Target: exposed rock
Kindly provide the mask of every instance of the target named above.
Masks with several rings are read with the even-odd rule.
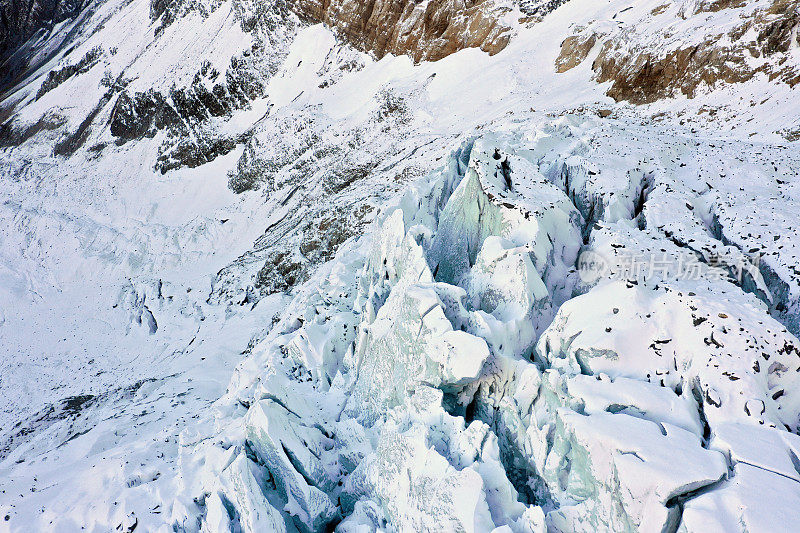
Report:
[[[0,147],[5,146],[18,146],[40,132],[56,130],[64,125],[67,121],[58,108],[52,108],[45,113],[38,121],[31,125],[26,127],[19,127],[11,121],[6,122],[0,126]]]
[[[354,224],[345,218],[337,218],[334,213],[308,225],[304,231],[299,249],[305,258],[315,263],[322,263],[333,258],[338,247],[348,239],[357,233],[358,224]]]
[[[222,0],[150,0],[150,19],[154,21],[160,20],[160,24],[155,31],[156,35],[160,34],[162,31],[176,20],[186,15],[190,12],[199,12],[201,16],[206,17],[222,3]]]
[[[91,125],[96,117],[109,101],[114,92],[107,91],[90,112],[81,122],[77,129],[61,138],[54,146],[53,151],[54,155],[69,156],[85,144],[91,132]]]
[[[0,19],[0,54],[5,54],[16,44],[30,37],[39,29],[61,21],[73,15],[83,7],[84,2],[80,0],[38,0],[4,0],[0,5],[0,11],[2,15]]]
[[[517,4],[521,12],[529,16],[542,17],[570,0],[518,0]]]
[[[151,137],[155,135],[156,131],[170,126],[179,127],[182,123],[174,108],[167,103],[165,97],[159,92],[151,90],[146,92],[138,92],[132,96],[124,91],[119,96],[113,109],[110,121],[110,130],[112,134],[122,140],[129,140],[141,138],[146,136]]]
[[[409,54],[415,61],[438,60],[460,49],[478,47],[491,54],[497,53],[508,44],[511,34],[511,27],[503,20],[503,16],[511,11],[511,4],[502,0],[468,0],[464,2],[453,0],[437,0],[423,3],[407,0],[384,0],[373,2],[350,2],[343,0],[291,0],[291,7],[303,18],[324,23],[335,29],[356,47],[372,52],[379,58],[389,53],[397,55]]]
[[[26,41],[42,29],[46,30],[63,21],[76,16],[88,2],[81,0],[1,0],[0,5],[0,65],[2,72],[0,76],[0,93],[14,82],[16,77],[23,72],[27,66],[27,61],[12,61],[12,57],[18,46]]]
[[[154,167],[163,173],[181,167],[196,167],[229,152],[250,137],[248,132],[224,135],[216,133],[215,120],[228,118],[233,112],[247,107],[252,100],[263,95],[265,85],[281,64],[298,23],[297,17],[289,12],[283,0],[275,0],[266,5],[248,0],[234,0],[232,7],[234,15],[242,30],[253,34],[251,46],[231,58],[228,67],[222,74],[207,61],[199,68],[190,84],[165,89],[151,89],[133,92],[126,89],[129,80],[125,69],[115,75],[108,70],[99,85],[108,89],[74,130],[66,132],[55,142],[53,152],[57,155],[69,156],[85,143],[93,131],[99,130],[93,124],[97,117],[108,112],[107,104],[112,104],[107,124],[118,143],[164,135]],[[47,54],[39,54],[32,63],[19,43],[21,29],[12,27],[14,20],[3,12],[0,4],[3,25],[0,43],[14,56],[3,64],[9,84],[15,81],[10,76],[21,76],[59,51],[57,47]],[[9,117],[0,130],[0,144],[7,146],[19,145],[40,131],[56,130],[72,122],[65,119],[54,121],[49,115],[34,123],[27,123],[13,112],[13,106],[4,110],[3,120]],[[192,0],[185,2],[177,0],[170,2],[151,2],[151,18],[160,19],[162,24],[156,29],[156,39],[165,26],[179,17],[196,10],[205,19],[222,3],[216,0]],[[91,49],[78,61],[50,71],[35,96],[39,99],[71,78],[89,71],[103,58],[104,50],[98,46]],[[91,6],[77,5],[71,10],[85,18],[91,15]],[[13,29],[16,41],[9,40]],[[0,46],[0,55],[6,52]],[[117,51],[111,48],[110,56]]]
[[[318,118],[309,113],[293,113],[276,122],[274,131],[256,131],[246,144],[242,155],[237,163],[237,167],[228,174],[228,186],[236,193],[263,188],[267,192],[279,189],[291,181],[292,173],[281,172],[287,165],[302,171],[301,161],[304,155],[313,152],[312,148],[319,143],[319,137],[314,128]],[[325,149],[318,149],[318,153]]]
[[[794,129],[788,128],[778,132],[787,140],[791,142],[800,140],[800,128]]]
[[[580,34],[568,37],[564,40],[561,46],[561,51],[556,61],[556,71],[562,73],[574,68],[585,60],[597,41],[597,35],[592,33],[585,35]]]
[[[236,193],[259,189],[265,196],[276,198],[281,206],[302,198],[303,209],[293,209],[270,222],[264,236],[256,242],[255,248],[221,271],[214,283],[213,299],[251,303],[260,296],[288,290],[305,281],[318,265],[331,259],[345,240],[359,234],[375,215],[373,206],[363,199],[357,203],[352,199],[370,197],[419,175],[424,170],[406,165],[406,159],[390,163],[398,155],[396,146],[404,130],[409,127],[410,103],[388,91],[381,91],[376,97],[377,105],[368,122],[355,129],[338,130],[330,117],[307,110],[271,114],[264,118],[247,141],[237,165],[228,175],[228,185]],[[351,58],[345,53],[341,64],[351,64]],[[254,273],[249,265],[262,264]]]
[[[62,68],[50,71],[37,93],[36,98],[40,98],[46,93],[62,83],[72,76],[87,72],[101,59],[103,52],[102,47],[98,46],[89,50],[78,63],[72,65],[68,65]]]
[[[706,12],[716,12],[724,9],[733,8],[738,8],[743,6],[747,3],[743,0],[701,0],[696,2],[693,13]]]
[[[180,135],[170,134],[160,148],[155,168],[163,173],[183,167],[193,168],[202,165],[230,152],[238,145],[246,141],[247,134],[228,137],[212,133],[199,132],[192,137],[184,137]]]
[[[122,142],[147,137],[153,137],[160,131],[167,131],[167,136],[161,146],[155,167],[163,173],[183,166],[196,167],[231,151],[237,144],[245,141],[248,135],[232,138],[219,136],[206,131],[205,125],[215,118],[229,115],[234,111],[248,106],[250,101],[263,94],[264,81],[259,75],[259,70],[253,66],[250,55],[239,58],[232,58],[231,65],[223,77],[208,63],[204,64],[189,87],[170,89],[168,96],[154,90],[130,94],[124,89],[115,102],[109,123],[111,133]]]
[[[721,83],[743,83],[760,74],[766,75],[770,81],[777,80],[793,87],[800,82],[800,70],[790,51],[798,45],[797,29],[800,24],[799,2],[795,0],[776,0],[772,2],[754,2],[752,6],[733,0],[685,2],[673,7],[663,6],[654,10],[639,24],[624,25],[604,38],[602,47],[592,66],[598,82],[613,82],[607,94],[618,101],[626,100],[636,104],[642,104],[682,94],[692,99],[703,87],[713,87]],[[676,38],[680,31],[668,26],[661,26],[654,34],[648,23],[655,17],[677,15],[691,25],[702,27],[701,17],[730,15],[726,10],[743,8],[728,32],[723,34],[705,31],[695,43]],[[564,40],[556,65],[557,72],[564,72],[580,64],[587,56],[598,37],[591,26]],[[665,45],[656,45],[659,38]],[[708,27],[720,27],[709,23]]]
[[[299,280],[302,270],[302,266],[298,261],[293,260],[291,252],[287,251],[272,251],[268,256],[264,265],[258,273],[256,277],[256,286],[267,294],[285,291],[294,286]]]
[[[316,266],[333,258],[339,247],[348,239],[360,233],[365,223],[365,219],[372,209],[368,205],[351,213],[341,212],[324,213],[322,218],[310,221],[303,227],[298,253],[284,249],[272,249],[267,255],[265,263],[256,275],[255,286],[263,295],[287,291],[300,283],[306,281]]]

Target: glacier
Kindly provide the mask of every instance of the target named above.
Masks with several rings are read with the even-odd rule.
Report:
[[[656,226],[661,176],[675,177],[670,167],[626,168],[618,152],[592,142],[592,159],[574,155],[576,138],[604,133],[617,142],[631,131],[610,131],[597,119],[577,120],[568,116],[521,135],[486,134],[468,141],[451,153],[444,167],[402,195],[370,232],[339,254],[312,296],[300,296],[291,305],[303,316],[277,323],[277,332],[254,348],[258,370],[245,369],[223,399],[226,425],[220,445],[204,443],[186,452],[189,456],[251,453],[252,468],[262,465],[273,477],[279,508],[290,515],[299,529],[317,530],[327,520],[343,530],[426,529],[539,531],[720,529],[737,522],[752,527],[771,522],[755,505],[739,516],[747,485],[755,494],[797,478],[794,444],[799,416],[794,336],[722,268],[699,262]],[[605,276],[588,285],[574,268],[580,248],[605,251],[611,261],[615,248],[661,249],[676,259],[687,252],[702,268],[698,279],[674,277],[616,280],[612,262]],[[182,496],[185,502],[202,500],[204,495],[221,493],[233,521],[241,514],[235,495],[216,482],[231,466],[215,464],[210,484]],[[706,245],[724,247],[704,221],[692,215],[673,221],[678,235],[701,234]],[[641,213],[635,210],[639,170],[652,189]],[[178,520],[187,529],[208,527],[201,507]],[[757,449],[783,458],[781,466],[759,465]],[[763,448],[746,441],[764,431]],[[244,422],[226,420],[235,409]],[[610,176],[585,182],[587,169],[596,176]],[[338,500],[345,518],[331,512]],[[584,245],[582,227],[592,224]],[[739,471],[761,469],[755,478]],[[782,500],[798,492],[790,485]]]
[[[350,35],[301,16],[293,2],[238,0],[179,2],[96,0],[27,39],[0,79],[0,531],[498,531],[792,531],[800,515],[800,283],[796,273],[800,110],[793,76],[800,62],[796,2],[780,0],[745,2],[497,2],[510,41],[491,53],[466,47],[435,61],[413,61],[409,55],[380,55]],[[659,71],[661,60],[694,48],[700,57],[729,57],[716,80],[707,70]],[[643,64],[663,76],[642,90]],[[415,9],[442,7],[432,0]]]

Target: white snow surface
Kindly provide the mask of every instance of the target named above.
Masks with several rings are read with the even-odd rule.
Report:
[[[372,58],[350,48],[320,24],[282,33],[286,50],[262,97],[210,126],[230,136],[251,131],[255,140],[200,166],[161,173],[152,168],[163,134],[117,145],[106,128],[92,127],[86,146],[67,158],[52,153],[61,131],[45,131],[0,152],[0,531],[412,531],[793,531],[800,520],[800,295],[796,214],[800,211],[800,146],[779,133],[800,126],[800,91],[763,78],[643,106],[613,102],[591,78],[591,58],[563,75],[554,73],[560,43],[578,26],[634,24],[663,2],[639,2],[571,0],[535,24],[519,26],[508,48],[493,57],[472,48],[419,66],[406,57]],[[186,85],[205,59],[221,72],[254,38],[235,21],[232,0],[181,17],[156,38],[146,2],[109,0],[97,5],[79,45],[35,74],[10,97],[23,124],[58,111],[72,132],[101,98],[103,70],[126,73],[134,90]],[[265,243],[303,256],[294,226],[361,211],[363,225],[292,290],[253,298]],[[236,195],[228,188],[228,176],[250,149],[266,158],[301,152],[304,144],[347,147],[343,159],[303,157],[298,179],[285,161],[270,184]],[[108,51],[99,65],[34,99],[48,69],[78,59],[99,43]],[[328,164],[373,162],[369,176],[332,192],[323,185]],[[603,268],[589,281],[577,269],[587,249],[600,258]],[[714,24],[729,25],[734,11],[715,15]],[[100,108],[96,125],[109,120],[111,105]],[[386,119],[387,98],[403,110]],[[652,268],[632,272],[631,260]]]

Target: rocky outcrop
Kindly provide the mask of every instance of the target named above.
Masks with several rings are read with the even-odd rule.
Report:
[[[418,176],[422,171],[402,160],[386,164],[399,155],[398,141],[408,129],[408,101],[384,92],[379,95],[380,104],[366,123],[356,129],[343,129],[328,117],[308,111],[279,112],[266,117],[253,131],[234,170],[229,173],[229,187],[238,194],[250,190],[259,190],[268,198],[274,199],[285,215],[275,218],[256,242],[254,248],[220,271],[213,284],[212,300],[252,303],[263,296],[288,290],[308,280],[319,265],[332,259],[337,250],[350,238],[360,234],[375,215],[372,198],[383,190]],[[258,272],[252,272],[250,265],[260,264]]]
[[[379,58],[389,53],[397,55],[410,55],[416,62],[428,60],[435,61],[461,49],[477,47],[491,54],[497,53],[508,44],[511,34],[510,20],[504,20],[516,5],[522,13],[531,16],[543,16],[567,0],[435,0],[423,2],[412,0],[347,1],[343,0],[279,0],[267,9],[255,9],[254,13],[290,9],[307,22],[322,22],[339,33],[347,42],[363,51],[369,51]],[[204,2],[180,0],[150,0],[150,19],[160,21],[156,33],[191,11],[207,12],[216,8],[221,0]],[[241,1],[237,4],[247,4],[251,2]]]
[[[605,44],[593,66],[599,82],[613,81],[607,94],[617,100],[626,100],[636,103],[645,103],[681,93],[691,98],[701,85],[712,87],[718,83],[741,83],[749,80],[759,73],[765,73],[771,81],[778,80],[793,86],[800,83],[800,72],[793,65],[785,66],[786,57],[776,57],[776,61],[764,61],[754,66],[752,60],[765,59],[786,55],[796,38],[796,29],[800,23],[799,2],[793,2],[791,9],[788,2],[778,2],[785,5],[780,12],[763,12],[745,21],[727,35],[712,35],[699,44],[674,50],[661,57],[656,53],[620,53],[622,48],[619,43],[609,42]],[[756,39],[749,42],[743,37],[749,33],[756,34]]]
[[[556,71],[562,73],[571,69],[583,62],[587,57],[597,41],[597,36],[593,33],[587,35],[582,34],[570,36],[561,43],[561,52],[556,60]]]
[[[192,12],[198,12],[203,18],[207,17],[220,6],[223,0],[150,0],[150,10],[149,14],[152,21],[160,21],[155,30],[156,35],[160,34],[167,27],[177,20]],[[273,6],[265,7],[265,11],[269,12]]]
[[[155,168],[163,173],[184,166],[192,168],[208,162],[231,151],[244,138],[236,137],[220,137],[207,133],[202,126],[211,118],[225,115],[247,104],[246,94],[229,90],[229,86],[216,85],[213,92],[198,84],[194,84],[188,88],[172,90],[167,98],[159,92],[152,90],[131,95],[126,91],[122,92],[116,102],[110,122],[110,132],[120,142],[154,136],[161,130],[166,130],[167,137],[161,146]]]
[[[517,5],[522,13],[530,17],[542,17],[569,1],[570,0],[518,0]]]
[[[363,50],[372,52],[379,58],[389,53],[399,55],[410,55],[416,62],[429,60],[435,61],[463,48],[478,47],[491,54],[497,53],[508,44],[511,34],[511,28],[503,19],[511,10],[511,3],[503,0],[434,0],[426,2],[418,2],[410,0],[380,0],[368,2],[356,2],[341,0],[291,0],[290,7],[302,17],[310,21],[322,22],[336,30],[352,44]]]
[[[190,86],[183,88],[170,90],[166,96],[157,91],[137,92],[132,96],[123,90],[115,105],[110,122],[111,134],[123,140],[129,140],[154,135],[156,130],[171,128],[183,131],[191,124],[199,124],[213,117],[223,116],[246,105],[253,99],[262,94],[264,85],[252,71],[246,68],[243,61],[233,57],[231,66],[222,79],[218,79],[220,74],[207,63],[203,65]]]
[[[47,28],[71,17],[75,16],[86,3],[82,0],[1,0],[0,5],[0,63],[2,63],[13,50],[15,46],[23,42],[35,34],[40,28]]]
[[[0,0],[0,95],[17,82],[29,71],[30,58],[24,44],[41,30],[46,31],[64,21],[75,17],[90,3],[86,0]],[[31,67],[41,66],[40,63]]]
[[[263,93],[266,81],[277,70],[275,57],[282,58],[282,51],[274,49],[265,54],[263,42],[258,41],[251,49],[231,59],[230,65],[224,73],[220,73],[207,62],[203,64],[190,85],[179,88],[174,87],[166,93],[154,90],[131,93],[123,88],[114,105],[109,122],[111,134],[121,143],[145,137],[153,137],[160,131],[166,131],[166,137],[160,148],[155,168],[163,173],[183,166],[196,167],[229,152],[239,143],[245,141],[243,137],[228,138],[217,135],[210,126],[215,119],[229,116],[233,112],[247,107],[253,99],[260,97]]]
[[[89,50],[76,64],[68,65],[62,68],[51,70],[37,92],[36,99],[40,98],[45,94],[73,76],[87,72],[95,65],[99,62],[103,54],[103,48],[99,46]]]
[[[642,104],[682,94],[692,99],[703,87],[713,87],[721,83],[743,83],[763,73],[771,81],[783,82],[793,87],[800,82],[800,68],[792,56],[792,49],[799,47],[800,3],[796,0],[778,0],[750,3],[728,0],[706,0],[698,2],[682,2],[672,6],[666,5],[655,9],[634,24],[621,25],[620,29],[609,32],[588,27],[564,41],[556,66],[558,72],[565,72],[585,60],[596,40],[604,43],[592,65],[598,82],[612,82],[607,94],[618,101],[626,100],[636,104]],[[695,41],[687,41],[678,37],[683,34],[672,25],[660,24],[655,31],[649,25],[662,17],[671,17],[694,29],[691,33],[698,36]],[[705,17],[728,18],[729,24],[704,24],[709,28],[730,27],[726,33],[702,31]]]

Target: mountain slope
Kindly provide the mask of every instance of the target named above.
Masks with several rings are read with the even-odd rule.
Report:
[[[15,30],[14,73],[3,94],[0,284],[0,397],[0,527],[12,530],[307,530],[447,529],[469,530],[770,530],[794,523],[798,491],[798,293],[796,228],[800,106],[794,81],[800,59],[795,2],[545,2],[456,4],[441,2],[332,5],[237,0],[166,3],[110,0],[83,5],[65,20],[42,21],[37,38]]]

